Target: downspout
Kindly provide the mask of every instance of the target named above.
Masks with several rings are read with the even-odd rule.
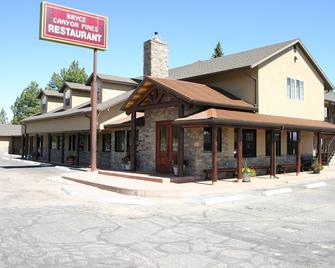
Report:
[[[254,106],[258,111],[258,83],[257,78],[251,75],[246,72],[245,73],[246,75],[254,81],[254,91],[255,101]]]

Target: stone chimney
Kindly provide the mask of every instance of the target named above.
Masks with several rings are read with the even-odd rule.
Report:
[[[160,40],[156,31],[152,39],[144,42],[144,59],[143,76],[151,76],[163,78],[168,78],[168,48],[167,44]]]

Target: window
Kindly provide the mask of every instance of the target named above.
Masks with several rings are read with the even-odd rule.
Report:
[[[51,136],[51,149],[55,149],[53,150],[57,149],[57,139],[53,136]]]
[[[125,151],[126,141],[125,131],[115,131],[115,152],[123,152]]]
[[[244,129],[243,132],[243,157],[247,158],[248,157],[256,157],[256,130],[250,129]]]
[[[61,136],[57,136],[57,150],[60,150],[61,148]]]
[[[66,107],[70,106],[70,97],[71,99],[70,92],[71,94],[70,90],[66,90],[65,93],[65,105]]]
[[[287,155],[294,155],[296,154],[296,150],[297,142],[298,135],[296,131],[288,131],[287,134]]]
[[[102,137],[102,151],[105,152],[110,152],[111,150],[111,134],[103,134]]]
[[[68,150],[71,151],[75,151],[76,147],[76,135],[69,135],[69,139]]]
[[[78,138],[79,138],[78,144],[79,148],[79,151],[84,151],[84,135],[83,134],[79,134]]]
[[[42,108],[42,112],[46,112],[47,110],[47,97],[44,95],[43,94],[41,101]]]
[[[287,78],[287,94],[288,98],[296,100],[304,101],[304,82],[302,81],[290,78]]]
[[[327,120],[329,119],[329,113],[330,115],[329,108],[330,107],[324,107],[324,119]]]
[[[39,136],[39,152],[41,157],[43,157],[43,147],[44,145],[43,142],[44,144],[43,140],[43,136]]]
[[[271,154],[271,131],[266,131],[266,156],[270,156]],[[279,156],[281,155],[281,133],[279,132],[277,133],[275,133],[276,147],[276,155]]]
[[[208,152],[212,151],[212,128],[204,128],[203,137],[203,150]],[[218,151],[221,152],[222,150],[222,130],[221,128],[217,128],[217,135]]]
[[[87,136],[87,146],[89,152],[91,148],[91,137],[89,133]]]

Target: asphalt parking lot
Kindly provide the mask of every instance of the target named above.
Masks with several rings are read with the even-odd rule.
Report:
[[[0,267],[335,267],[335,184],[331,179],[326,181],[326,186],[310,189],[301,188],[295,191],[268,196],[264,195],[250,196],[239,200],[209,205],[185,199],[171,200],[154,199],[126,196],[63,180],[60,176],[66,172],[72,172],[68,168],[51,166],[0,156]]]

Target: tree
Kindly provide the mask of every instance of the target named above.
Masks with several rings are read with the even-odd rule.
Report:
[[[212,55],[212,58],[215,58],[222,57],[224,54],[222,50],[221,44],[219,41],[216,46]]]
[[[60,72],[61,73],[53,73],[49,82],[47,85],[48,90],[49,89],[56,90],[58,91],[62,86],[65,81],[70,82],[80,83],[84,83],[87,81],[88,77],[87,72],[86,74],[85,68],[80,68],[79,63],[78,61],[73,61],[68,68],[62,68]]]
[[[9,123],[8,120],[7,114],[3,108],[1,108],[0,113],[0,124],[7,124]]]
[[[38,99],[38,96],[41,90],[39,87],[38,83],[34,81],[32,81],[23,91],[19,97],[17,97],[15,102],[13,106],[11,106],[11,109],[13,113],[13,117],[12,122],[13,124],[17,124],[21,122],[21,120],[32,115],[37,113],[40,112],[40,103]]]

